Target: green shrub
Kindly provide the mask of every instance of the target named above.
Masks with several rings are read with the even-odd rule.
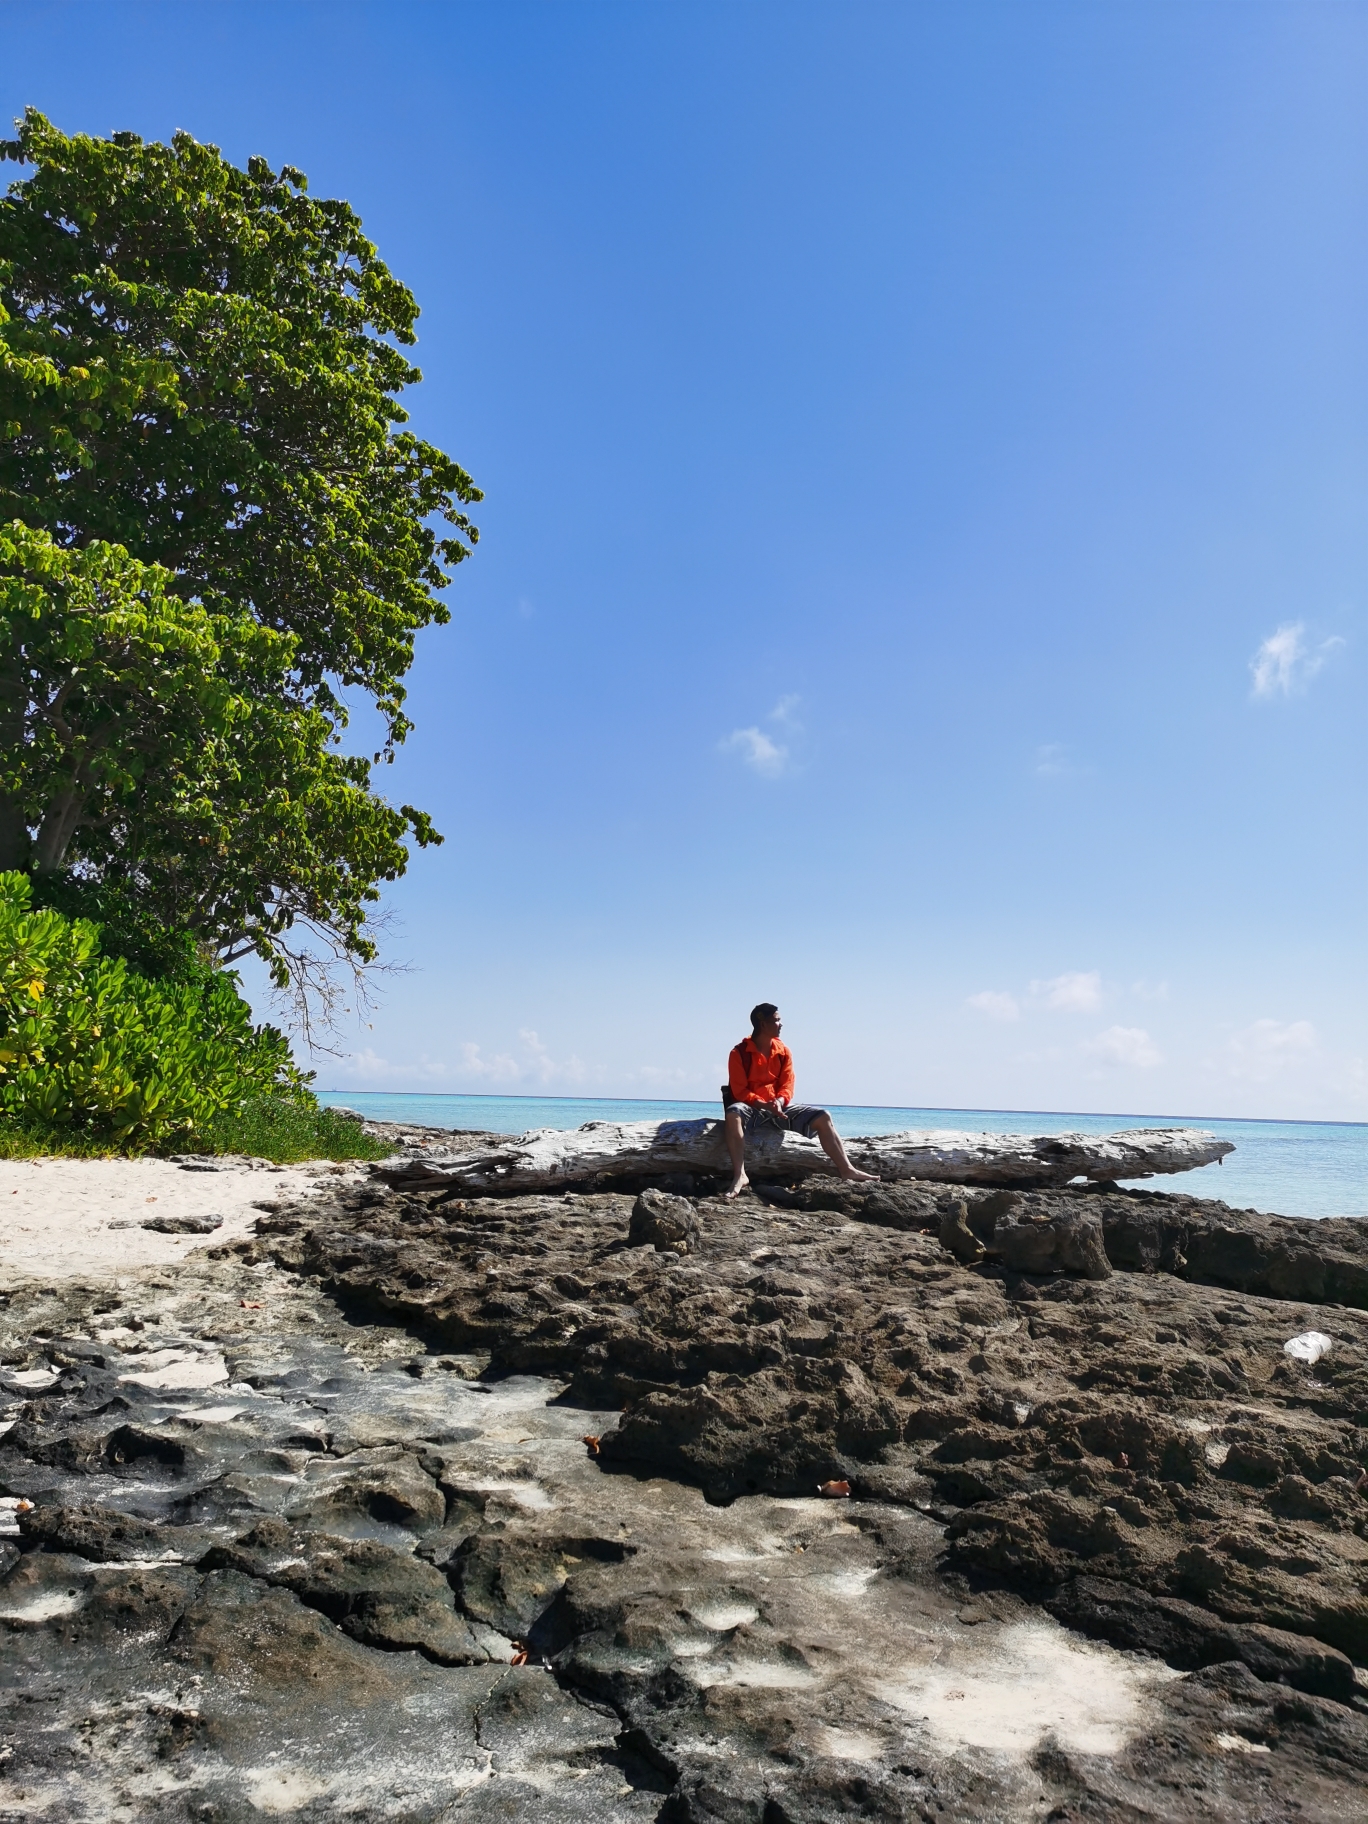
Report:
[[[45,1147],[42,1141],[11,1120],[0,1118],[0,1160],[25,1159],[43,1156],[49,1149]]]
[[[22,873],[0,873],[0,1113],[15,1134],[63,1139],[82,1150],[198,1149],[215,1119],[239,1111],[250,1099],[268,1096],[314,1105],[282,1034],[271,1026],[253,1027],[250,1009],[237,990],[236,976],[186,958],[176,974],[156,981],[133,972],[123,958],[101,956],[98,926],[52,909],[33,911],[30,882]]]
[[[373,1160],[387,1156],[394,1149],[366,1136],[360,1122],[335,1110],[276,1095],[250,1099],[240,1109],[214,1117],[204,1136],[204,1150],[228,1153],[242,1153],[284,1165],[313,1159],[348,1160]]]
[[[30,879],[32,911],[55,910],[70,920],[85,919],[98,927],[100,955],[110,958],[122,957],[134,973],[157,981],[167,977],[187,979],[204,968],[196,938],[188,929],[163,926],[138,895],[135,885],[126,881],[84,879],[68,871]]]

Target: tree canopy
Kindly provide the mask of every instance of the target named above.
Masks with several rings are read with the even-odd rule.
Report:
[[[254,947],[283,983],[310,980],[300,922],[356,963],[374,955],[364,918],[379,883],[403,872],[408,844],[441,841],[423,812],[382,801],[370,773],[408,734],[404,683],[420,628],[449,619],[439,595],[479,535],[465,510],[482,496],[460,465],[408,430],[398,395],[421,376],[401,351],[415,341],[416,300],[387,270],[346,202],[311,198],[302,173],[252,159],[244,172],[183,133],[168,145],[63,134],[31,110],[0,155],[26,169],[0,201],[0,527],[0,865],[76,882],[188,926],[223,957]],[[373,760],[337,752],[356,697],[378,710],[385,733]]]

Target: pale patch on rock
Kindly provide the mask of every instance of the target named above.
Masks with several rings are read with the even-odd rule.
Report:
[[[942,1748],[976,1747],[1018,1758],[1028,1757],[1048,1734],[1068,1752],[1116,1755],[1142,1727],[1149,1713],[1145,1688],[1168,1669],[1138,1662],[1112,1649],[1078,1639],[1054,1623],[1030,1621],[998,1629],[978,1629],[951,1644],[932,1665],[908,1666],[896,1677],[875,1684],[876,1694],[905,1713],[922,1719]]]
[[[880,1758],[885,1746],[878,1737],[867,1732],[829,1727],[822,1727],[815,1732],[814,1744],[818,1752],[836,1759],[860,1762],[874,1762]]]
[[[720,1686],[743,1687],[766,1690],[806,1690],[818,1684],[818,1674],[802,1666],[769,1661],[736,1661],[703,1669],[694,1675],[696,1682],[704,1689]]]
[[[189,1355],[184,1352],[166,1351],[147,1358],[152,1365],[148,1370],[121,1376],[122,1382],[162,1391],[187,1390],[217,1385],[228,1380],[228,1369],[222,1356]]]
[[[871,1582],[878,1574],[877,1567],[861,1567],[814,1577],[812,1581],[817,1588],[841,1599],[856,1600],[864,1597]]]
[[[244,1781],[244,1791],[252,1806],[268,1815],[285,1815],[299,1810],[330,1790],[325,1782],[303,1771],[282,1768],[263,1770],[249,1774]]]
[[[0,1621],[19,1627],[35,1627],[77,1612],[85,1601],[84,1593],[76,1590],[66,1591],[45,1589],[27,1601],[13,1603],[0,1609]]]
[[[695,1606],[691,1611],[692,1617],[703,1626],[715,1632],[726,1632],[738,1627],[747,1626],[757,1620],[759,1612],[755,1606],[745,1602],[723,1602]]]

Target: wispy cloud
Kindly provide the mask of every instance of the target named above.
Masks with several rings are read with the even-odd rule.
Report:
[[[1065,973],[1048,980],[1031,982],[1031,993],[1049,1009],[1076,1012],[1089,1012],[1097,1010],[1101,1004],[1102,994],[1100,973],[1096,971]]]
[[[997,1021],[1010,1022],[1018,1020],[1020,1016],[1020,1004],[1013,995],[1003,992],[983,991],[968,997],[967,1005]]]
[[[757,727],[751,726],[735,730],[719,744],[722,752],[739,752],[746,764],[763,777],[776,778],[782,774],[789,759],[787,746],[777,743]]]
[[[1118,1067],[1152,1068],[1163,1062],[1162,1055],[1145,1029],[1114,1025],[1096,1036],[1084,1049],[1103,1064]]]
[[[401,1065],[397,1065],[367,1046],[340,1061],[335,1074],[349,1078],[350,1086],[359,1088],[416,1082],[436,1087],[449,1085],[452,1071],[446,1061],[424,1055],[416,1059],[409,1058]]]
[[[1250,663],[1253,697],[1264,699],[1286,697],[1304,690],[1312,679],[1323,667],[1333,650],[1346,642],[1338,636],[1332,636],[1313,647],[1308,644],[1304,621],[1283,624],[1261,643]]]
[[[698,1091],[700,1084],[711,1083],[711,1074],[705,1075],[696,1070],[678,1066],[641,1065],[630,1075],[633,1082],[642,1087],[658,1091],[671,1090],[677,1093],[688,1090]]]
[[[1316,1033],[1311,1021],[1301,1020],[1286,1023],[1264,1018],[1255,1021],[1231,1037],[1227,1049],[1227,1062],[1233,1075],[1247,1080],[1266,1081],[1300,1065],[1309,1059],[1316,1049]]]
[[[788,769],[791,758],[790,747],[755,725],[735,730],[719,743],[720,751],[739,754],[744,762],[764,778],[778,778]],[[765,719],[792,738],[803,731],[796,713],[801,701],[797,694],[783,696]]]
[[[1033,769],[1037,777],[1046,778],[1062,777],[1071,770],[1066,759],[1066,750],[1062,744],[1052,743],[1039,746],[1036,751]]]
[[[512,1050],[488,1052],[474,1040],[458,1044],[455,1059],[411,1058],[397,1064],[368,1048],[351,1055],[341,1069],[355,1087],[420,1085],[446,1090],[545,1088],[552,1086],[577,1087],[585,1082],[589,1074],[583,1062],[573,1054],[561,1060],[553,1057],[534,1029],[522,1029],[520,1053]]]
[[[522,1076],[521,1067],[513,1057],[504,1053],[487,1056],[476,1042],[465,1042],[460,1047],[460,1062],[450,1074],[457,1080],[510,1085],[519,1082]]]
[[[527,1048],[530,1060],[529,1068],[544,1085],[554,1082],[582,1084],[587,1076],[585,1064],[574,1054],[561,1061],[555,1060],[533,1029],[521,1029],[519,1035]]]
[[[1131,993],[1138,998],[1151,1001],[1165,1001],[1169,1000],[1170,988],[1168,981],[1164,980],[1154,984],[1143,978],[1132,983]]]

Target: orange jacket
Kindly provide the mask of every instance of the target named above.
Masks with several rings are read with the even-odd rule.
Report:
[[[754,1105],[771,1103],[777,1100],[792,1101],[795,1081],[792,1054],[780,1040],[772,1040],[770,1054],[767,1058],[749,1037],[730,1051],[728,1063],[729,1087],[736,1101]]]

